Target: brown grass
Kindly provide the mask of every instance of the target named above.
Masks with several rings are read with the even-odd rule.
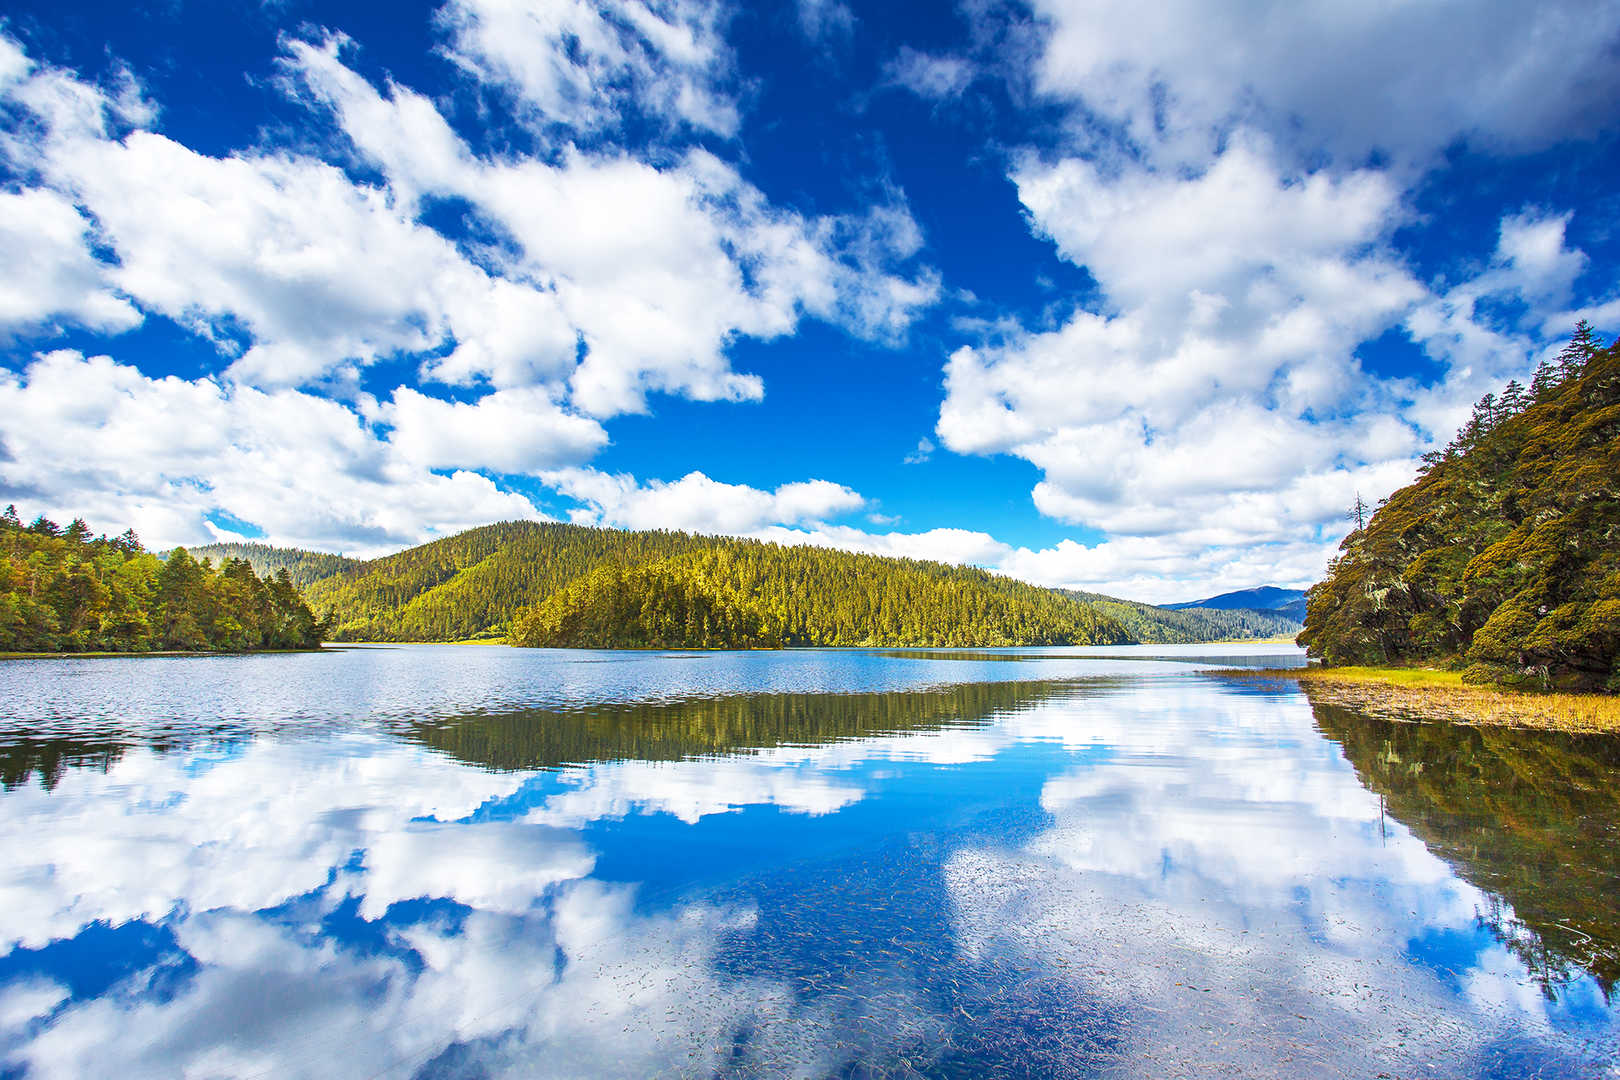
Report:
[[[1234,669],[1215,672],[1225,677],[1244,679],[1291,679],[1300,683],[1313,703],[1336,705],[1387,718],[1410,721],[1430,721],[1586,733],[1620,733],[1620,698],[1614,695],[1512,690],[1463,683],[1460,673],[1418,668],[1314,667],[1295,669]]]

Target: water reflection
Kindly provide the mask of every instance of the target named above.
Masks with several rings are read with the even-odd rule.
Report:
[[[1320,729],[1341,746],[1363,784],[1381,796],[1388,811],[1467,880],[1488,894],[1478,919],[1517,955],[1549,998],[1589,972],[1609,997],[1620,977],[1620,801],[1620,739],[1389,721],[1318,703],[1313,711]]]
[[[1059,681],[967,683],[908,692],[739,694],[687,699],[599,704],[566,710],[540,709],[463,717],[412,726],[409,736],[466,762],[504,771],[552,768],[559,766],[628,760],[660,762],[790,746],[812,746],[888,734],[935,731],[948,726],[971,726],[1040,703],[1061,692],[1073,692],[1074,683]]]
[[[869,666],[835,694],[783,689],[827,676],[810,666],[733,682],[740,692],[656,701],[629,691],[602,703],[551,691],[544,708],[455,710],[453,702],[508,700],[511,686],[477,694],[455,674],[414,720],[287,727],[163,742],[140,724],[75,743],[0,724],[7,781],[0,817],[0,1076],[1026,1076],[1391,1075],[1486,1077],[1615,1075],[1610,961],[1574,948],[1614,919],[1580,893],[1613,875],[1613,803],[1613,753],[1486,740],[1467,748],[1317,711],[1294,688],[1238,688],[1177,665],[1029,662],[1031,678],[945,684],[930,660],[857,655],[835,663]],[[360,689],[331,712],[351,717],[393,668],[387,660],[333,682]],[[1510,863],[1564,861],[1572,879],[1550,888]],[[1526,941],[1566,964],[1550,984]],[[1492,820],[1518,840],[1493,848]]]

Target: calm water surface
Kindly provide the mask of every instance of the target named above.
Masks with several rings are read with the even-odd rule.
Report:
[[[1295,686],[1212,678],[1208,667],[1301,662],[1282,647],[649,654],[422,646],[239,658],[0,662],[0,1077],[1171,1076],[1620,1077],[1620,742],[1401,724],[1314,704]]]

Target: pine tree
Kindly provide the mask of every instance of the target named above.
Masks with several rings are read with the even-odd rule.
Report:
[[[1582,319],[1577,324],[1569,342],[1559,354],[1557,361],[1558,372],[1561,382],[1578,377],[1592,357],[1603,348],[1603,341],[1586,320]]]

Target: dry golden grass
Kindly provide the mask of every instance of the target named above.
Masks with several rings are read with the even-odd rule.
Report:
[[[1308,667],[1299,669],[1231,670],[1217,672],[1225,677],[1249,679],[1290,679],[1299,681],[1313,703],[1336,705],[1399,720],[1429,720],[1487,726],[1499,726],[1586,733],[1620,733],[1620,698],[1614,695],[1510,690],[1465,684],[1459,673],[1429,669],[1352,667],[1334,668]]]

